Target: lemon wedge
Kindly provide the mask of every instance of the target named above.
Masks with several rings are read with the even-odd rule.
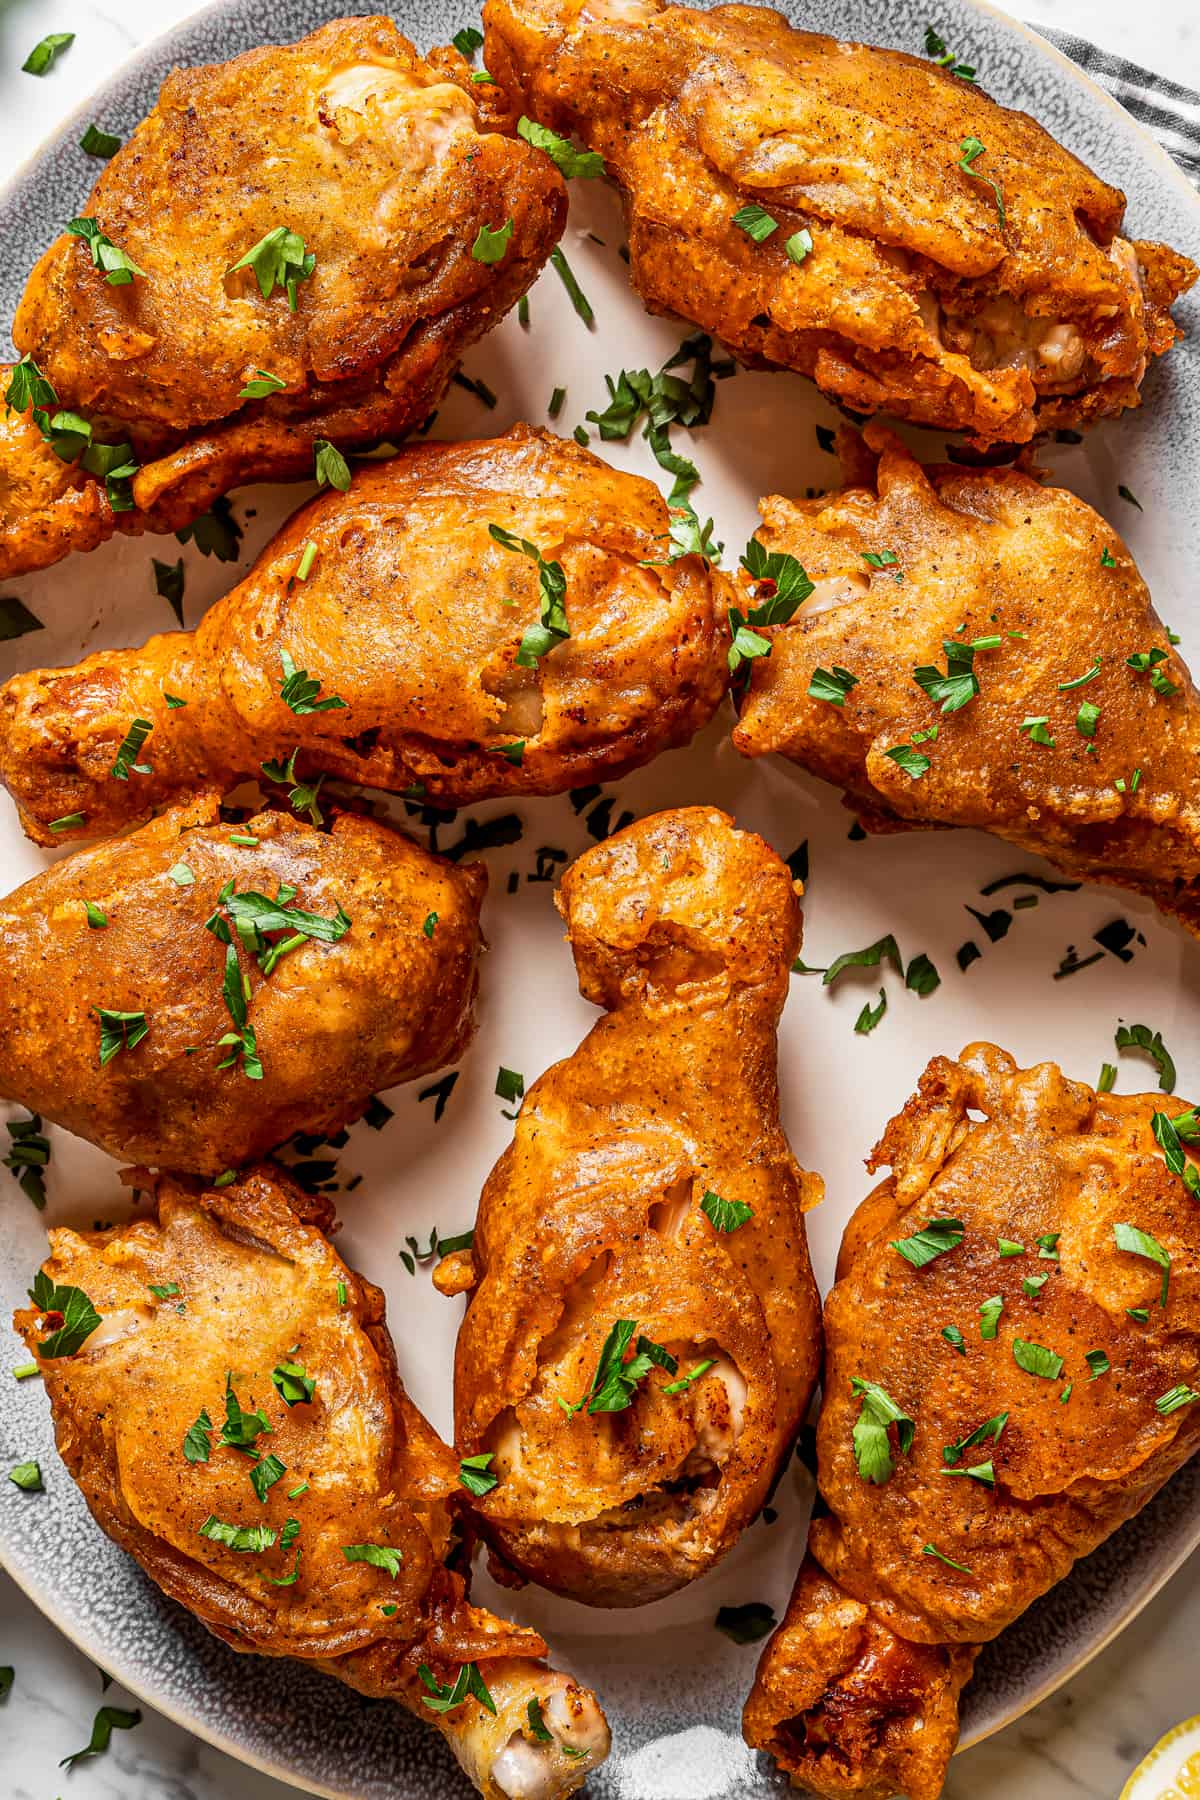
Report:
[[[1118,1800],[1200,1800],[1200,1715],[1178,1725],[1160,1739],[1133,1772],[1122,1789]]]

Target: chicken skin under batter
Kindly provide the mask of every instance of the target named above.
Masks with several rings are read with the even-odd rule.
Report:
[[[348,448],[408,433],[431,413],[465,349],[500,320],[536,277],[566,221],[565,188],[549,157],[488,127],[485,95],[456,51],[439,49],[423,60],[390,20],[379,17],[335,20],[292,45],[256,48],[228,62],[170,73],[153,111],[105,167],[82,211],[139,271],[114,286],[82,237],[64,234],[39,259],[17,313],[13,341],[50,385],[53,398],[37,400],[53,424],[58,409],[83,415],[96,445],[125,443],[136,472],[121,485],[82,471],[75,444],[67,490],[55,496],[47,459],[58,460],[35,427],[0,433],[0,577],[44,566],[121,530],[170,531],[188,524],[238,483],[312,477],[320,439]],[[269,258],[235,269],[270,233],[283,230],[293,254],[273,283]],[[511,232],[491,259],[475,254],[481,232]]]
[[[605,1606],[635,1606],[683,1587],[728,1551],[765,1502],[810,1398],[820,1362],[819,1301],[808,1258],[803,1214],[821,1198],[821,1181],[796,1165],[779,1124],[775,1035],[800,937],[800,915],[791,875],[772,849],[717,810],[695,807],[647,817],[584,854],[565,875],[559,897],[584,995],[607,1012],[574,1054],[547,1071],[525,1095],[512,1144],[487,1179],[471,1249],[444,1260],[436,1278],[444,1291],[474,1290],[458,1339],[455,1378],[456,1442],[464,1455],[491,1452],[498,1483],[476,1506],[481,1530],[500,1555],[527,1576],[574,1599]],[[625,1321],[625,1360],[611,1348]]]
[[[52,1230],[49,1257],[16,1324],[45,1379],[60,1453],[99,1526],[163,1589],[235,1650],[307,1661],[373,1698],[394,1699],[439,1729],[485,1800],[558,1800],[576,1790],[608,1752],[609,1730],[593,1694],[543,1663],[548,1648],[538,1634],[468,1604],[461,1576],[448,1567],[459,1487],[456,1459],[413,1405],[400,1382],[380,1291],[341,1261],[327,1239],[334,1220],[328,1200],[306,1195],[277,1170],[262,1166],[218,1192],[173,1176],[135,1176],[152,1201],[150,1215],[103,1231]],[[444,1698],[464,1669],[480,1683],[445,1712],[430,1709],[437,1688]],[[63,1309],[69,1305],[84,1321],[63,1340]]]
[[[743,1721],[748,1742],[771,1753],[800,1788],[831,1800],[937,1799],[957,1736],[957,1699],[978,1650],[1150,1499],[1200,1444],[1200,1228],[1195,1197],[1158,1148],[1188,1169],[1182,1144],[1200,1138],[1196,1117],[1179,1099],[1095,1093],[1048,1063],[1024,1070],[994,1045],[973,1044],[958,1061],[937,1057],[867,1163],[893,1171],[850,1219],[825,1312],[826,1361],[818,1443],[819,1487],[829,1511],[812,1522],[807,1556],[785,1620],[764,1651]],[[931,1225],[939,1246],[925,1262]]]
[[[744,364],[801,371],[845,406],[970,433],[979,441],[1025,441],[1047,426],[1085,423],[1135,405],[1147,361],[1176,342],[1170,306],[1197,276],[1194,264],[1165,246],[1123,238],[1124,195],[1097,178],[1028,116],[994,104],[978,87],[921,58],[794,30],[781,13],[751,4],[701,8],[639,0],[486,0],[486,61],[513,107],[599,151],[624,198],[633,283],[650,311],[682,315],[726,342]]]
[[[499,440],[419,445],[356,475],[349,493],[322,495],[301,509],[270,542],[245,580],[207,613],[196,632],[158,635],[139,650],[100,651],[73,668],[19,674],[0,691],[0,776],[16,798],[26,832],[41,844],[110,831],[198,788],[225,787],[297,752],[297,776],[333,775],[396,792],[417,784],[431,800],[457,805],[494,796],[553,793],[620,774],[691,738],[712,715],[726,687],[730,580],[693,554],[663,566],[642,566],[665,558],[671,516],[656,486],[546,432],[519,425]],[[521,538],[563,573],[568,634],[527,667],[516,659],[542,608],[537,560],[495,540],[490,525]],[[141,773],[111,780],[114,757],[134,717],[150,723]],[[294,709],[285,697],[286,658],[320,684],[321,697]]]
[[[121,1157],[214,1175],[260,1156],[298,1131],[332,1134],[360,1115],[372,1094],[458,1059],[472,1035],[485,870],[479,863],[456,867],[374,820],[343,814],[324,833],[282,811],[265,812],[238,826],[221,825],[215,795],[170,812],[130,835],[82,850],[35,876],[0,904],[0,1093]]]
[[[753,663],[733,742],[748,757],[777,752],[840,787],[869,831],[951,824],[988,831],[1046,858],[1069,875],[1132,888],[1200,934],[1200,698],[1126,547],[1110,525],[1075,495],[1011,470],[921,467],[890,433],[872,425],[862,441],[847,431],[840,440],[851,486],[815,500],[765,499],[758,539],[768,550],[797,557],[816,589],[786,625],[762,627],[772,652]],[[955,689],[927,687],[956,676]]]

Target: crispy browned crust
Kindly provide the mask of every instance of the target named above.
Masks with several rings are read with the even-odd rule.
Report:
[[[477,1507],[484,1535],[524,1574],[579,1601],[628,1606],[671,1592],[713,1565],[761,1508],[804,1412],[819,1368],[818,1300],[807,1256],[803,1212],[820,1198],[821,1182],[795,1165],[779,1122],[774,1036],[800,934],[799,908],[788,871],[766,844],[711,808],[666,811],[625,829],[579,859],[564,877],[560,899],[584,995],[607,1011],[575,1053],[543,1075],[524,1098],[513,1141],[484,1188],[473,1245],[475,1288],[458,1340],[455,1393],[457,1443],[465,1455],[492,1449],[501,1482]],[[637,1319],[639,1332],[671,1351],[682,1375],[710,1356],[732,1366],[746,1387],[739,1426],[719,1372],[669,1396],[670,1372],[655,1367],[626,1411],[566,1416],[557,1401],[587,1394],[605,1338],[617,1318]],[[730,1234],[717,1232],[699,1205],[707,1190],[751,1206],[753,1217]]]
[[[620,774],[687,740],[711,717],[726,687],[730,580],[694,555],[658,568],[671,519],[656,486],[546,432],[519,425],[500,439],[419,446],[356,473],[348,494],[326,493],[306,505],[275,535],[243,582],[207,612],[197,632],[158,635],[139,650],[99,651],[69,670],[36,670],[13,678],[0,692],[0,775],[17,800],[25,830],[42,844],[112,830],[203,788],[230,786],[299,748],[298,775],[328,773],[396,792],[419,783],[431,799],[457,805],[493,796],[553,793]],[[562,563],[571,636],[528,670],[514,662],[525,631],[539,616],[539,580],[536,562],[493,541],[488,525],[504,526]],[[284,651],[345,706],[296,715],[281,698]],[[115,783],[109,773],[118,747],[136,716],[153,726],[145,758],[152,770]],[[74,831],[49,831],[52,820],[84,814]],[[306,579],[296,576],[307,543],[317,552]],[[523,742],[518,761],[502,752]]]
[[[764,499],[759,539],[771,550],[793,554],[824,589],[785,626],[767,628],[772,654],[755,662],[733,742],[748,757],[776,752],[841,787],[869,830],[935,825],[984,829],[1045,857],[1069,875],[1131,887],[1200,932],[1200,698],[1178,651],[1172,647],[1132,557],[1113,528],[1078,497],[1012,469],[922,468],[890,433],[871,425],[864,436],[877,461],[864,482],[863,444],[848,442],[857,484],[813,500]],[[945,643],[997,636],[1002,644],[976,653],[979,695],[946,716],[912,678],[918,666],[946,666]],[[814,670],[837,665],[858,678],[840,708],[808,693]],[[914,778],[890,754],[936,724],[938,737],[918,745],[931,767]],[[1177,691],[1164,695],[1126,659],[1153,649],[1165,652],[1157,670]],[[1074,722],[1082,702],[1101,708],[1093,737],[1085,737]],[[1053,745],[1034,743],[1020,725],[1044,717]],[[896,564],[871,570],[863,556],[891,550]],[[1101,669],[1083,687],[1066,687],[1088,671],[1099,656]]]
[[[68,492],[30,512],[0,486],[0,576],[46,565],[73,548],[89,548],[114,531],[172,531],[193,521],[220,494],[247,481],[311,477],[317,438],[348,448],[405,435],[429,416],[464,350],[499,321],[535,278],[566,221],[565,189],[549,157],[491,129],[461,56],[443,50],[424,60],[386,17],[335,20],[292,46],[264,46],[222,64],[171,72],[153,111],[105,168],[82,209],[146,272],[125,286],[109,286],[81,239],[63,235],[46,251],[32,273],[14,325],[14,340],[52,382],[60,404],[89,418],[100,441],[131,441],[138,464],[132,512],[113,514],[94,478],[75,474],[69,491],[87,490],[94,513],[89,531]],[[226,271],[282,218],[318,259],[292,313],[281,290],[263,299],[251,270]],[[508,220],[514,232],[502,259],[489,265],[471,255],[479,230]],[[264,366],[287,386],[264,399],[242,400],[240,390]],[[275,149],[264,184],[263,141]]]
[[[807,1559],[786,1620],[764,1653],[745,1717],[747,1735],[815,1794],[880,1800],[898,1788],[916,1800],[936,1800],[957,1733],[956,1701],[979,1644],[990,1640],[1144,1504],[1200,1444],[1200,1406],[1159,1413],[1155,1400],[1200,1373],[1200,1241],[1194,1201],[1157,1151],[1151,1120],[1159,1109],[1176,1117],[1186,1103],[1159,1095],[1101,1095],[1047,1063],[1023,1071],[994,1045],[974,1044],[957,1060],[934,1058],[915,1096],[886,1131],[868,1166],[891,1165],[891,1175],[868,1197],[848,1227],[835,1287],[827,1300],[825,1394],[818,1430],[819,1484],[828,1511],[812,1521]],[[915,1423],[911,1451],[904,1455],[891,1427],[893,1471],[879,1486],[858,1475],[852,1439],[861,1403],[853,1379],[874,1381]],[[893,1246],[936,1218],[960,1221],[962,1243],[917,1270]],[[1161,1306],[1161,1269],[1115,1245],[1116,1223],[1137,1223],[1171,1258],[1168,1305]],[[1029,1374],[1014,1359],[1017,1338],[1062,1356],[1058,1377]],[[999,1437],[956,1457],[942,1452],[1000,1413],[1008,1416]],[[981,1304],[996,1295],[1004,1300],[994,1340],[980,1336]],[[995,1484],[946,1474],[991,1460]],[[963,1333],[963,1355],[941,1336],[950,1323]],[[1023,1256],[1000,1256],[1000,1238],[1026,1246]],[[1086,1356],[1103,1351],[1109,1367],[1096,1375]]]
[[[457,1059],[472,1035],[485,870],[479,863],[458,867],[431,855],[400,833],[365,817],[338,815],[327,834],[285,812],[263,812],[241,829],[256,845],[233,843],[212,795],[187,810],[174,810],[126,837],[93,846],[49,867],[0,903],[0,1093],[131,1161],[215,1174],[258,1157],[297,1131],[330,1133],[358,1116],[373,1093]],[[263,1068],[263,1080],[249,1083],[239,1067],[217,1067],[229,1051],[218,1042],[232,1027],[222,988],[227,948],[204,926],[227,883],[274,896],[284,882],[296,890],[291,905],[332,919],[340,904],[352,924],[335,943],[305,941],[264,977],[251,954],[239,952],[240,969],[253,985],[247,1013]],[[146,1038],[100,1067],[97,1007],[146,1014]],[[108,915],[103,930],[88,926],[86,900]],[[193,882],[179,887],[167,872],[183,861]],[[439,920],[432,939],[421,929],[430,912]]]
[[[1008,110],[925,59],[794,30],[780,12],[749,4],[697,9],[654,0],[634,8],[585,8],[580,0],[487,0],[485,57],[512,105],[600,150],[625,199],[632,279],[649,309],[681,315],[721,337],[746,364],[803,371],[845,406],[972,433],[979,441],[1027,441],[1041,425],[1089,422],[1135,404],[1148,356],[1166,351],[1179,335],[1169,306],[1197,277],[1193,263],[1164,247],[1120,239],[1125,201],[1023,113]],[[778,228],[758,243],[732,222],[745,204],[764,206]],[[798,266],[785,247],[798,230],[809,230],[813,246]],[[962,143],[973,136],[986,147],[969,174],[961,168]],[[1077,333],[1077,351],[1049,332],[1060,323]],[[991,182],[1003,195],[1003,221]]]

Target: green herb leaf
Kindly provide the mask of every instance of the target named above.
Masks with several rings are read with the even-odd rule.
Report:
[[[530,558],[537,565],[539,584],[539,623],[528,627],[522,637],[515,660],[519,666],[533,668],[541,658],[570,636],[565,606],[566,576],[559,561],[547,561],[535,545],[501,526],[488,524],[490,538],[507,550]]]
[[[1156,1399],[1155,1403],[1156,1409],[1161,1415],[1166,1416],[1185,1406],[1200,1400],[1200,1392],[1183,1384],[1177,1384]]]
[[[244,268],[253,270],[263,299],[269,298],[277,285],[285,290],[289,308],[294,314],[297,306],[297,287],[299,282],[310,277],[315,267],[315,255],[306,251],[303,239],[284,225],[272,229],[225,272],[227,278]]]
[[[1089,1376],[1089,1381],[1097,1379],[1110,1371],[1111,1365],[1107,1354],[1102,1350],[1096,1350],[1086,1353],[1085,1359],[1091,1372]]]
[[[684,1391],[715,1366],[716,1358],[708,1358],[700,1361],[691,1370],[662,1387],[663,1395],[674,1395]]]
[[[940,984],[940,976],[935,966],[925,953],[920,953],[910,961],[905,978],[906,988],[924,997],[935,991]]]
[[[103,232],[95,218],[74,218],[64,227],[67,234],[79,237],[87,244],[94,266],[104,271],[106,284],[114,286],[130,284],[135,275],[144,277],[146,272],[138,265]]]
[[[403,1555],[401,1551],[388,1546],[366,1543],[341,1547],[343,1555],[348,1563],[362,1562],[384,1570],[394,1581],[398,1576]]]
[[[980,1306],[980,1336],[983,1341],[997,1338],[998,1323],[1004,1307],[1003,1295],[996,1295],[984,1301]]]
[[[25,1492],[44,1492],[44,1487],[40,1466],[36,1460],[27,1460],[16,1465],[10,1469],[8,1477],[9,1481]]]
[[[80,141],[79,147],[86,153],[105,160],[110,159],[121,148],[122,142],[121,138],[100,128],[94,123],[89,123]]]
[[[729,1233],[737,1229],[753,1217],[753,1208],[739,1200],[725,1200],[710,1190],[705,1192],[700,1203],[702,1211],[719,1233]]]
[[[891,1240],[891,1247],[915,1268],[920,1269],[940,1255],[957,1247],[963,1241],[964,1229],[961,1220],[937,1217],[913,1234],[901,1240]]]
[[[813,250],[814,246],[811,232],[806,228],[801,228],[786,240],[785,251],[790,261],[799,266]]]
[[[915,780],[924,776],[932,765],[930,759],[924,754],[916,750],[910,745],[898,745],[887,750],[884,754],[896,763],[903,773]]]
[[[1114,1237],[1117,1247],[1123,1251],[1143,1257],[1157,1264],[1163,1270],[1159,1305],[1165,1308],[1167,1302],[1171,1260],[1170,1255],[1152,1235],[1133,1225],[1126,1223],[1115,1223],[1113,1227]]]
[[[15,596],[0,598],[0,642],[11,641],[29,633],[44,629],[43,623]]]
[[[10,1148],[2,1164],[11,1171],[25,1195],[38,1210],[43,1210],[46,1203],[44,1172],[49,1164],[51,1152],[50,1141],[42,1132],[40,1115],[31,1113],[27,1119],[9,1119],[6,1127],[10,1140]]]
[[[993,1461],[989,1460],[983,1463],[965,1468],[950,1468],[944,1469],[940,1472],[946,1476],[961,1477],[972,1479],[984,1485],[994,1486],[995,1480]]]
[[[958,1325],[951,1324],[941,1328],[941,1336],[961,1355],[966,1355],[965,1339]]]
[[[1050,734],[1048,728],[1048,716],[1027,716],[1018,727],[1019,731],[1027,734],[1031,742],[1046,747],[1055,747],[1056,741]]]
[[[511,217],[500,226],[493,229],[484,224],[480,226],[471,251],[472,257],[482,264],[489,265],[497,263],[503,258],[513,235],[514,223]]]
[[[881,1021],[887,1009],[887,998],[885,990],[881,987],[877,1004],[873,1008],[869,1003],[865,1003],[858,1016],[854,1027],[856,1034],[865,1035],[873,1031]]]
[[[139,763],[135,760],[140,753],[143,745],[153,729],[151,721],[139,717],[133,720],[123,741],[117,750],[115,759],[110,771],[110,778],[127,781],[131,771],[142,774],[153,773],[151,765]]]
[[[585,1395],[575,1403],[559,1402],[569,1417],[585,1407],[589,1414],[623,1411],[631,1405],[638,1386],[656,1364],[675,1376],[678,1368],[677,1360],[658,1345],[643,1336],[637,1338],[635,1355],[626,1361],[637,1327],[637,1320],[618,1319],[613,1325],[602,1347],[593,1379]]]
[[[1162,1040],[1161,1034],[1157,1031],[1152,1033],[1148,1026],[1139,1023],[1128,1027],[1119,1025],[1115,1035],[1115,1043],[1118,1050],[1131,1049],[1144,1051],[1154,1063],[1159,1073],[1159,1089],[1165,1093],[1174,1093],[1177,1079],[1176,1067]]]
[[[542,150],[549,156],[565,179],[580,178],[590,179],[602,176],[604,172],[604,159],[599,153],[579,150],[552,130],[522,115],[517,122],[517,134],[533,147]]]
[[[1003,196],[999,184],[972,166],[976,160],[985,153],[985,147],[977,137],[969,136],[962,140],[960,147],[961,159],[957,166],[965,173],[975,179],[983,181],[991,188],[995,198],[1001,231],[1006,228],[1006,216]]]
[[[190,1464],[206,1463],[210,1460],[212,1423],[206,1410],[202,1410],[195,1421],[189,1428],[183,1439],[183,1455]]]
[[[807,692],[810,698],[843,707],[846,695],[858,682],[858,677],[835,664],[831,671],[818,666],[813,672]]]
[[[73,1768],[76,1763],[100,1754],[107,1750],[114,1730],[126,1730],[134,1728],[140,1723],[142,1716],[139,1710],[130,1710],[104,1705],[96,1713],[89,1742],[84,1748],[61,1759],[59,1767]]]
[[[351,472],[345,459],[337,448],[327,440],[318,438],[314,442],[315,478],[319,485],[328,485],[340,492],[348,491],[351,484]]]
[[[947,1556],[931,1542],[927,1542],[922,1548],[922,1554],[935,1558],[947,1566],[961,1572],[969,1574],[972,1572],[969,1566],[955,1561]]]
[[[265,1504],[268,1491],[286,1472],[286,1467],[278,1457],[272,1454],[263,1458],[250,1469],[250,1482],[260,1502]]]
[[[733,216],[732,223],[754,241],[760,243],[770,237],[778,228],[778,222],[757,203],[747,203],[738,209]]]
[[[895,937],[889,933],[864,949],[840,954],[824,973],[822,986],[827,987],[833,984],[846,969],[856,967],[878,967],[882,961],[888,961],[898,974],[903,974],[903,965]]]
[[[253,377],[240,389],[237,398],[261,399],[286,388],[287,384],[283,379],[264,369],[256,367],[253,372]]]
[[[181,544],[192,540],[204,556],[215,556],[219,561],[232,562],[238,557],[242,531],[233,514],[230,501],[224,495],[214,501],[211,509],[197,518],[191,525],[182,528],[174,534]]]
[[[145,1013],[140,1011],[118,1011],[97,1007],[95,1011],[101,1027],[99,1054],[100,1065],[104,1066],[123,1050],[131,1050],[147,1036],[149,1029]]]
[[[545,1727],[540,1699],[535,1696],[528,1701],[526,1712],[530,1731],[535,1742],[542,1743],[550,1743],[554,1741],[552,1733]]]
[[[432,1711],[439,1714],[447,1713],[465,1701],[469,1696],[473,1697],[495,1717],[497,1709],[475,1662],[460,1665],[454,1684],[450,1686],[439,1685],[427,1664],[418,1665],[418,1674],[429,1693],[422,1696],[423,1703]]]
[[[490,1468],[495,1452],[486,1452],[461,1459],[459,1466],[459,1483],[475,1497],[482,1497],[498,1486],[499,1478]]]
[[[23,71],[36,76],[43,76],[49,71],[59,54],[74,42],[75,34],[70,32],[49,34],[41,39],[27,57],[21,66]]]
[[[556,244],[550,254],[549,260],[565,289],[576,313],[586,324],[591,325],[594,321],[594,310],[583,292],[560,247]]]
[[[777,1621],[771,1607],[765,1603],[749,1602],[741,1605],[720,1607],[714,1621],[716,1628],[738,1645],[745,1645],[760,1641],[776,1628]]]
[[[320,681],[310,677],[306,669],[298,669],[288,651],[284,650],[279,653],[284,676],[281,685],[281,697],[290,710],[299,716],[336,709],[346,708],[347,704],[340,696],[333,696],[317,700],[321,685]]]
[[[483,34],[473,27],[466,27],[455,33],[451,40],[453,45],[465,59],[470,60],[476,51],[481,48],[484,42]]]
[[[1001,1258],[1005,1259],[1025,1255],[1025,1246],[1016,1241],[1000,1237],[997,1241],[997,1249]]]
[[[1014,1360],[1023,1371],[1045,1379],[1058,1379],[1064,1367],[1063,1358],[1044,1346],[1018,1338],[1013,1339],[1012,1347]]]
[[[1100,673],[1103,659],[1097,654],[1091,667],[1075,679],[1057,684],[1059,692],[1067,692],[1081,687],[1095,679]]]
[[[1100,707],[1090,702],[1086,701],[1080,704],[1075,720],[1075,728],[1079,734],[1090,740],[1094,739],[1097,725],[1100,717]]]
[[[1153,1134],[1162,1151],[1168,1170],[1182,1179],[1186,1188],[1195,1197],[1200,1197],[1200,1170],[1185,1156],[1183,1141],[1192,1142],[1199,1133],[1196,1109],[1192,1109],[1172,1119],[1160,1112],[1154,1113],[1151,1120]]]
[[[280,1396],[289,1407],[302,1403],[311,1403],[315,1392],[315,1380],[308,1376],[303,1365],[289,1361],[277,1364],[272,1372],[272,1382]]]
[[[915,1423],[879,1385],[856,1377],[851,1380],[852,1393],[862,1397],[860,1412],[853,1430],[853,1446],[856,1464],[860,1477],[877,1485],[885,1484],[895,1472],[888,1427],[893,1424],[897,1427],[897,1443],[900,1454],[907,1455],[911,1449],[915,1433]]]
[[[277,1533],[267,1525],[262,1524],[249,1527],[239,1527],[222,1521],[210,1514],[198,1529],[198,1535],[239,1553],[261,1553],[273,1547],[277,1539]]]
[[[997,1443],[1006,1426],[1010,1415],[1007,1411],[993,1416],[955,1443],[944,1447],[942,1453],[944,1462],[951,1466],[958,1463],[964,1451],[989,1441]]]

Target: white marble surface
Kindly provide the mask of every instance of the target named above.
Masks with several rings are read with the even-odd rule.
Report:
[[[950,1800],[1113,1800],[1140,1755],[1169,1727],[1200,1709],[1200,1669],[1195,1652],[1200,1625],[1200,1559],[1193,1559],[1130,1629],[1060,1693],[1007,1731],[955,1759],[946,1799]],[[296,1791],[234,1762],[147,1708],[137,1729],[115,1734],[109,1752],[66,1773],[58,1761],[87,1741],[94,1713],[102,1703],[133,1704],[115,1685],[102,1697],[99,1672],[0,1574],[0,1664],[14,1664],[17,1679],[0,1721],[0,1795],[5,1800],[206,1800],[284,1800]],[[134,46],[194,10],[189,0],[0,0],[0,179],[4,179]],[[1030,0],[1014,9],[1023,16],[1083,35],[1144,64],[1200,86],[1200,12],[1190,0]],[[74,29],[77,41],[44,81],[21,74],[19,65],[42,34]]]

